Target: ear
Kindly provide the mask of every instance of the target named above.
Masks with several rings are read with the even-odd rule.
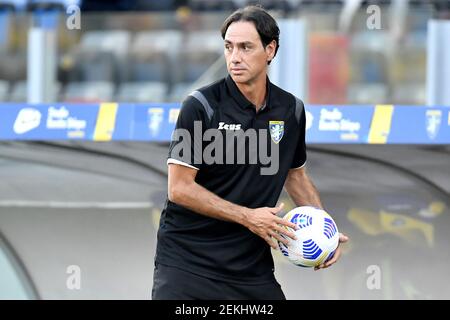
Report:
[[[277,44],[275,40],[273,40],[266,46],[265,50],[267,55],[267,60],[268,62],[271,61],[274,57]]]

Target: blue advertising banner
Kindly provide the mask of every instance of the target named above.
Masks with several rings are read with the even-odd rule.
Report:
[[[81,105],[73,104],[37,104],[33,105],[23,104],[2,104],[0,107],[0,138],[11,140],[54,140],[81,139],[92,140],[99,107],[97,104],[85,104]]]
[[[114,103],[88,104],[33,104],[6,103],[0,105],[0,140],[61,140],[76,139],[96,141],[124,140],[147,141],[170,141],[177,119],[180,107],[179,103],[120,104]],[[434,107],[418,106],[366,105],[351,106],[333,105],[306,105],[306,143],[339,143],[384,144],[388,143],[417,144],[450,144],[450,107],[438,106]]]
[[[307,143],[367,143],[369,131],[373,113],[374,107],[369,105],[360,106],[305,105],[306,117],[306,139]]]
[[[450,144],[450,107],[435,107],[413,106],[396,106],[393,111],[391,128],[389,134],[387,143],[399,143],[432,144]]]
[[[132,135],[134,119],[134,115],[135,105],[133,104],[120,104],[117,110],[116,118],[115,119],[114,130],[112,134],[112,140],[129,140]]]
[[[170,141],[171,136],[178,116],[180,106],[178,103],[168,104],[161,104],[154,103],[150,104],[135,104],[134,108],[133,125],[130,138],[132,140],[159,141]]]

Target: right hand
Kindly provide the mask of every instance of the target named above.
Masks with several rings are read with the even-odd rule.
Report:
[[[264,207],[253,209],[251,209],[246,225],[248,229],[262,238],[273,248],[277,249],[278,245],[275,239],[289,246],[289,238],[296,240],[296,237],[294,233],[283,227],[284,226],[297,230],[298,229],[297,225],[277,216],[277,213],[281,211],[284,205],[282,202],[278,207]]]

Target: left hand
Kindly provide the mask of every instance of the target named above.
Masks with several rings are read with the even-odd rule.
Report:
[[[350,238],[342,233],[340,233],[339,236],[339,243],[334,255],[333,258],[326,262],[320,265],[315,267],[314,270],[316,271],[320,269],[324,269],[329,267],[332,265],[337,262],[337,261],[340,257],[342,253],[341,244],[347,242],[349,239]]]

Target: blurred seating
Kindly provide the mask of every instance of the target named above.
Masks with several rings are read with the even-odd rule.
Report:
[[[110,82],[102,81],[96,82],[79,82],[71,83],[67,84],[62,100],[65,102],[109,102],[114,100],[114,84]]]
[[[162,82],[129,82],[121,85],[118,91],[116,98],[116,102],[165,102],[167,97],[167,85]]]
[[[154,31],[140,32],[136,35],[130,50],[130,74],[129,81],[137,82],[160,81],[166,82],[170,85],[176,77],[177,71],[176,58],[176,54],[181,48],[182,35],[179,31],[169,30],[163,30],[161,31]]]
[[[174,85],[170,93],[168,102],[175,102],[173,103],[182,102],[186,97],[188,93],[189,95],[192,84],[193,83],[188,83],[182,82],[183,83],[178,83]]]
[[[4,80],[0,80],[0,102],[4,102],[8,101],[9,83],[9,82]]]
[[[196,31],[189,33],[187,39],[182,51],[180,51],[181,74],[178,82],[191,82],[197,80],[217,59],[222,57],[223,53],[223,40],[220,35],[219,31],[216,30],[212,31]]]
[[[13,84],[9,100],[11,102],[26,102],[27,100],[27,82],[22,80],[23,81],[18,81]]]
[[[424,83],[401,83],[394,85],[393,90],[392,103],[403,104],[422,105],[426,104],[426,88]]]
[[[131,41],[131,37],[129,32],[122,30],[115,30],[111,31],[91,31],[83,34],[80,44],[75,53],[76,68],[75,66],[76,77],[71,79],[73,81],[107,81],[117,83],[124,81],[128,78],[128,68],[127,64],[128,56],[128,49]]]
[[[108,12],[127,11],[168,11],[175,10],[178,5],[179,0],[161,0],[157,1],[155,0],[151,1],[147,0],[136,0],[132,1],[126,0],[110,0],[106,1],[92,0],[82,0],[81,3],[81,12],[94,11],[104,11]],[[184,0],[180,1],[183,2]]]
[[[0,9],[5,10],[15,11],[15,10],[19,11],[20,10],[24,10],[28,1],[29,0],[0,0]]]
[[[403,83],[412,83],[416,82],[421,81],[425,82],[425,77],[427,68],[426,65],[426,55],[427,57],[426,49],[422,48],[399,48],[396,55],[393,59],[391,70],[391,75],[394,82]]]
[[[383,31],[378,31],[371,33],[365,31],[354,34],[351,39],[351,49],[350,53],[351,71],[352,82],[364,82],[373,83],[386,82],[388,78],[388,62],[386,57],[385,46],[389,44],[389,37],[387,33]]]
[[[291,9],[294,10],[299,9],[303,2],[303,0],[287,0],[287,2],[288,2]]]
[[[12,87],[9,99],[10,102],[16,102],[20,103],[27,102],[28,91],[27,90],[27,81],[23,80],[14,83]],[[59,99],[61,89],[61,85],[60,83],[56,83],[53,87],[55,91],[54,94],[56,100],[58,101]]]
[[[388,90],[387,86],[383,83],[354,83],[349,85],[348,92],[348,99],[349,103],[354,104],[379,104],[388,103]]]
[[[77,56],[76,66],[74,72],[71,77],[70,81],[102,81],[119,82],[118,68],[119,68],[117,60],[113,53],[109,52],[80,52]]]
[[[286,0],[249,0],[248,2],[247,0],[247,5],[260,5],[267,10],[280,10],[287,11],[291,9],[292,8],[290,2]]]
[[[233,0],[189,0],[188,3],[188,7],[193,10],[196,11],[210,11],[214,10],[219,11],[230,10],[234,10],[238,8]]]
[[[80,49],[83,51],[96,51],[94,52],[101,51],[111,52],[118,56],[125,56],[128,52],[128,47],[130,43],[131,39],[130,32],[123,30],[110,30],[106,31],[89,31],[83,34],[80,44]]]
[[[11,16],[10,12],[11,8],[9,4],[5,3],[0,0],[0,56],[9,51],[10,39]]]
[[[26,52],[18,51],[20,52],[0,52],[0,78],[7,79],[11,81],[19,81],[27,78],[26,77],[27,59]]]
[[[195,11],[230,11],[245,7],[247,5],[258,4],[269,10],[287,10],[292,9],[297,7],[302,0],[188,0],[188,7]]]
[[[268,9],[282,9],[288,6],[300,9],[285,15],[275,13],[278,17],[294,18],[300,15],[308,20],[311,33],[324,31],[335,33],[337,13],[343,1],[287,0],[187,0],[153,1],[139,0],[139,6],[148,5],[149,10],[171,6],[187,6],[194,10],[204,11],[219,10],[210,13],[184,11],[150,12],[86,14],[82,19],[82,30],[77,32],[65,30],[63,20],[58,31],[58,81],[64,83],[66,89],[59,99],[113,100],[117,99],[124,102],[182,101],[194,83],[197,88],[204,84],[197,81],[219,58],[223,62],[223,44],[218,27],[231,10],[256,2]],[[426,25],[431,16],[427,10],[411,11],[405,32],[400,40],[393,39],[386,19],[381,30],[368,30],[366,25],[367,13],[360,9],[347,36],[350,42],[349,53],[351,76],[349,80],[348,97],[350,103],[424,103],[426,76]],[[6,89],[2,84],[0,98],[20,102],[26,101],[27,92],[24,80],[27,76],[27,36],[30,19],[29,15],[23,11],[28,0],[0,0],[0,78],[8,81]],[[108,89],[101,89],[99,94],[89,94],[91,83],[108,83]],[[223,76],[213,73],[201,80],[208,83]],[[132,5],[124,1],[120,3],[127,11]],[[85,89],[77,87],[76,83],[86,82]],[[118,5],[116,1],[104,5],[112,6]],[[7,11],[10,19],[3,18]],[[23,8],[15,12],[16,7]]]
[[[351,80],[354,82],[363,82],[372,83],[385,82],[388,78],[388,63],[387,59],[383,53],[364,50],[356,50],[350,53],[351,73]]]

